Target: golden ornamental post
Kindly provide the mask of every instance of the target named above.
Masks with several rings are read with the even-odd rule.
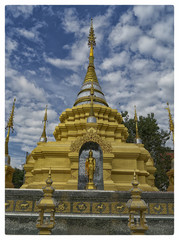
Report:
[[[165,109],[168,110],[169,118],[169,126],[171,133],[172,131],[173,141],[173,145],[174,143],[174,124],[172,118],[171,112],[170,109],[169,104],[167,101],[167,106],[169,106]]]
[[[134,106],[135,110],[134,120],[136,125],[136,134],[135,143],[137,144],[141,144],[142,142],[142,141],[139,136],[138,129],[138,121],[136,109],[136,106]]]
[[[167,191],[175,192],[174,191],[174,157],[171,162],[171,169],[166,173],[169,179],[169,185],[167,189]],[[174,124],[172,118],[172,117],[170,109],[169,104],[167,101],[167,106],[169,106],[165,109],[168,110],[169,118],[169,124],[170,132],[172,132],[173,140],[173,148],[174,146]]]
[[[46,105],[44,117],[44,120],[41,122],[44,122],[43,130],[42,134],[40,138],[40,142],[47,142],[46,132],[46,128],[47,116],[47,105]]]
[[[14,98],[14,100],[11,112],[7,125],[5,129],[7,130],[8,128],[8,132],[5,140],[5,188],[14,188],[14,186],[12,182],[12,181],[14,170],[10,165],[11,160],[8,149],[9,139],[10,135],[10,131],[11,129],[13,133],[14,128],[13,130],[13,124],[14,114],[15,104],[16,98]]]
[[[50,235],[53,228],[54,228],[55,224],[55,212],[57,205],[57,201],[53,198],[53,194],[55,190],[52,186],[51,186],[53,182],[51,178],[51,168],[49,171],[49,175],[46,181],[46,185],[43,189],[44,195],[37,203],[37,207],[39,208],[39,217],[38,217],[36,226],[40,231],[39,230],[39,235]]]
[[[10,130],[11,128],[12,132],[14,131],[13,124],[14,113],[15,105],[16,98],[14,98],[14,100],[11,112],[7,125],[5,129],[7,130],[8,128],[8,131],[5,142],[5,159],[6,165],[10,165],[10,158],[8,154],[9,154],[8,150],[8,146],[10,134]]]
[[[131,190],[131,199],[129,200],[128,201],[126,205],[128,207],[129,211],[129,216],[128,227],[130,228],[132,236],[133,235],[144,235],[146,230],[148,230],[148,227],[145,216],[145,212],[148,208],[148,206],[145,202],[145,201],[141,199],[141,196],[142,190],[138,188],[139,183],[136,178],[136,173],[134,169],[134,177],[132,183],[133,187]]]

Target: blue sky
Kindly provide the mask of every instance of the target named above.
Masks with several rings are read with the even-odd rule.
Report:
[[[42,121],[46,104],[48,105],[48,116],[47,133],[48,141],[54,141],[53,132],[59,121],[60,114],[67,108],[72,108],[84,79],[88,64],[89,49],[87,43],[91,16],[93,20],[96,39],[96,46],[94,52],[97,77],[110,107],[115,108],[119,111],[128,111],[132,118],[134,114],[134,105],[136,105],[138,114],[145,116],[153,111],[160,127],[168,131],[168,116],[166,108],[166,101],[170,103],[171,112],[173,116],[174,66],[173,36],[174,14],[173,6],[139,6],[126,5],[110,6],[54,6],[47,5],[35,6],[9,6],[5,9],[6,36],[5,47],[6,54],[5,105],[5,117],[7,122],[14,98],[16,96],[16,103],[14,123],[14,133],[10,136],[9,150],[11,157],[11,163],[13,167],[18,167],[25,162],[25,153],[33,150],[40,138],[43,127]]]

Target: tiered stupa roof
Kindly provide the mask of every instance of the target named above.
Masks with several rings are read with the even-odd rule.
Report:
[[[94,34],[93,23],[92,18],[91,21],[91,25],[88,40],[88,45],[90,48],[89,63],[87,71],[83,84],[75,102],[74,106],[80,105],[83,104],[87,104],[91,102],[90,92],[92,87],[94,88],[94,94],[95,98],[94,99],[94,103],[103,105],[108,106],[101,88],[98,81],[95,70],[94,63],[94,58],[93,49],[96,44],[95,40],[96,38]]]

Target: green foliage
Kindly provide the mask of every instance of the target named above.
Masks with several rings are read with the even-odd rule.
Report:
[[[170,138],[170,132],[165,131],[160,129],[158,125],[157,121],[154,117],[154,113],[150,113],[147,117],[140,116],[138,122],[138,129],[140,138],[141,138],[145,148],[149,151],[154,161],[155,166],[157,169],[155,173],[155,183],[157,188],[162,191],[167,189],[169,182],[166,173],[171,167],[171,156],[165,153],[171,152],[171,149],[165,146],[166,141]],[[128,129],[129,136],[128,137],[127,142],[132,143],[136,142],[135,141],[136,131],[136,127],[134,119],[130,118],[129,117],[128,112],[122,112],[123,120],[124,120],[124,124]]]
[[[12,182],[13,182],[15,188],[20,188],[22,186],[24,178],[24,170],[21,170],[17,168],[15,168],[15,170],[13,174]]]

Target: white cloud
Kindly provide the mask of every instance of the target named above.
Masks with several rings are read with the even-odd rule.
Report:
[[[18,33],[24,37],[28,39],[34,39],[35,38],[35,34],[32,32],[25,29],[17,29]]]
[[[159,18],[161,11],[165,10],[164,9],[164,6],[150,5],[148,6],[134,6],[133,11],[134,11],[134,15],[138,18],[140,24],[143,25],[152,24],[150,23],[155,21]]]
[[[80,86],[80,85],[82,81],[81,77],[77,74],[75,73],[73,73],[73,74],[66,78],[64,78],[66,79],[62,81],[62,85],[65,84],[68,86]]]
[[[61,17],[64,30],[68,33],[73,33],[77,34],[79,32],[80,28],[79,17],[78,19],[77,13],[75,8],[67,8],[66,10],[65,8],[63,15],[62,13],[62,17]]]
[[[14,18],[16,18],[20,16],[24,16],[22,17],[26,19],[31,16],[33,12],[34,6],[26,5],[8,5],[10,6],[6,6],[6,10],[10,11]]]
[[[105,58],[103,62],[100,67],[103,69],[111,70],[112,69],[115,67],[119,67],[118,68],[127,64],[128,64],[130,56],[130,54],[125,51],[121,51],[123,52],[115,54],[110,58]]]
[[[128,44],[133,41],[141,34],[141,30],[136,26],[124,25],[123,27],[119,22],[112,30],[109,36],[109,40],[110,44],[112,44],[113,47],[117,46],[123,43],[127,43]]]
[[[53,65],[58,68],[65,69],[63,68],[70,69],[74,70],[81,64],[75,60],[77,59],[60,59],[47,57],[46,56],[45,61]]]
[[[6,55],[8,52],[9,56],[12,52],[13,51],[17,49],[18,45],[18,43],[14,40],[8,37],[6,39],[6,51],[7,51]]]
[[[154,25],[151,30],[151,34],[157,39],[163,42],[167,42],[169,45],[169,43],[173,43],[173,39],[171,37],[173,34],[173,17],[168,17],[170,18],[165,17],[167,18],[162,21],[160,21],[155,24]]]
[[[138,48],[141,54],[145,54],[152,55],[154,51],[156,48],[157,44],[155,39],[147,36],[143,36],[139,38],[138,43]]]

